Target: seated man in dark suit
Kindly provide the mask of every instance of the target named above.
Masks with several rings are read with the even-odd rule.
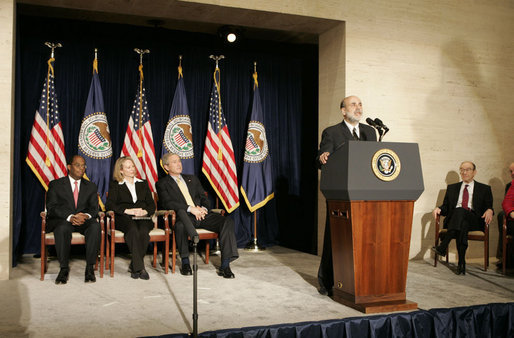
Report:
[[[497,257],[499,260],[497,263],[498,268],[502,268],[503,261],[501,262],[503,242],[502,244],[503,221],[505,214],[503,210],[498,213],[497,217],[498,223],[498,229],[499,233],[498,240]],[[507,234],[510,235],[514,234],[514,220],[507,218]],[[509,168],[511,179],[514,180],[514,162],[510,164]],[[509,182],[505,188],[505,193],[506,195],[513,182]]]
[[[175,228],[175,234],[178,250],[182,261],[181,274],[190,276],[192,272],[189,262],[189,252],[188,237],[192,240],[198,235],[195,228],[203,228],[218,233],[221,250],[221,266],[217,275],[227,278],[235,278],[230,268],[230,262],[238,258],[237,244],[235,236],[233,219],[209,211],[209,202],[201,183],[195,175],[182,175],[182,166],[180,157],[176,154],[168,153],[163,156],[162,161],[163,167],[170,174],[159,180],[156,184],[161,209],[175,210],[177,217]]]
[[[468,245],[467,235],[469,231],[484,231],[484,224],[489,224],[493,216],[493,200],[491,187],[473,180],[477,172],[475,163],[469,161],[461,162],[460,168],[461,182],[449,185],[446,192],[443,203],[440,207],[436,207],[433,212],[434,219],[439,215],[445,216],[444,225],[448,230],[440,245],[431,249],[438,254],[445,257],[450,240],[455,238],[458,252],[458,267],[457,274],[461,274],[465,275],[465,255]]]
[[[95,282],[94,266],[98,253],[101,237],[101,228],[96,219],[98,212],[98,204],[97,187],[94,183],[82,178],[85,172],[86,164],[83,157],[76,155],[67,162],[68,176],[51,181],[49,185],[46,200],[46,206],[48,214],[47,231],[54,233],[57,256],[60,264],[60,271],[56,279],[55,284],[66,284],[69,276],[69,261],[72,232],[79,232],[85,236],[86,244],[86,259],[85,282]]]

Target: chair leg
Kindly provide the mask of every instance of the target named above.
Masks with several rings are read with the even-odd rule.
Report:
[[[110,250],[109,245],[110,247],[110,241],[106,241],[105,254],[105,269],[108,270],[110,269]]]
[[[209,264],[209,260],[210,244],[210,240],[208,240],[206,241],[205,252],[205,264]]]
[[[115,243],[114,236],[111,235],[111,240],[110,244],[111,246],[111,250],[110,255],[111,253],[110,262],[110,276],[113,277],[114,275],[114,267],[115,249]]]
[[[169,235],[167,235],[166,238],[165,242],[165,246],[163,254],[164,258],[165,274],[168,274],[169,268]]]
[[[153,249],[153,261],[152,265],[155,269],[156,268],[157,258],[157,242],[154,242]]]
[[[488,271],[487,270],[489,263],[489,254],[488,245],[487,241],[484,241],[484,271]]]
[[[176,243],[175,234],[173,231],[172,238],[172,273],[175,273],[176,259]]]
[[[42,241],[41,253],[40,257],[41,261],[41,273],[40,280],[42,281],[44,280],[44,276],[47,269],[46,262],[46,246],[44,245],[44,241]]]
[[[437,253],[434,253],[434,267],[437,267],[438,256]],[[435,245],[433,246],[437,247],[439,242],[439,239],[440,235],[438,234],[436,234]]]

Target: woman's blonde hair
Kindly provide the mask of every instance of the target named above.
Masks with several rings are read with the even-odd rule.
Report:
[[[131,161],[135,166],[135,164],[131,157],[127,156],[123,156],[118,159],[117,160],[115,163],[113,173],[113,177],[115,180],[119,182],[123,182],[124,178],[121,172],[122,167],[124,162],[127,161]]]

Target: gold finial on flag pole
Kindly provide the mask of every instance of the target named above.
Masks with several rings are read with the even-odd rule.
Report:
[[[179,78],[183,77],[182,68],[182,64],[181,66],[183,57],[182,55],[179,55],[179,62],[178,71],[179,75],[178,73],[178,78]]]
[[[55,48],[63,47],[61,43],[45,42],[45,45],[50,48],[51,48],[51,58],[54,58],[54,52]]]
[[[216,64],[216,68],[219,68],[218,65],[219,60],[221,60],[225,58],[225,56],[223,55],[216,56],[214,55],[210,55],[209,58],[210,58],[214,60],[215,60]]]
[[[145,54],[149,54],[151,52],[147,49],[134,48],[134,51],[139,54],[140,58],[140,62],[139,69],[140,75],[139,98],[139,123],[138,134],[140,142],[141,147],[142,147],[143,144],[142,127],[143,101],[143,92],[142,94],[143,86],[143,66],[142,62],[144,53]],[[139,148],[138,151],[137,155],[138,159],[143,157],[143,153],[142,148]]]

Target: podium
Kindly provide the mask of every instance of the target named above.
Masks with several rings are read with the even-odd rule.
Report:
[[[424,190],[421,165],[418,145],[410,143],[368,142],[348,141],[342,147],[331,154],[326,164],[322,167],[320,187],[327,201],[333,258],[334,280],[333,300],[366,313],[388,312],[417,309],[417,304],[406,299],[406,283],[414,203]]]

